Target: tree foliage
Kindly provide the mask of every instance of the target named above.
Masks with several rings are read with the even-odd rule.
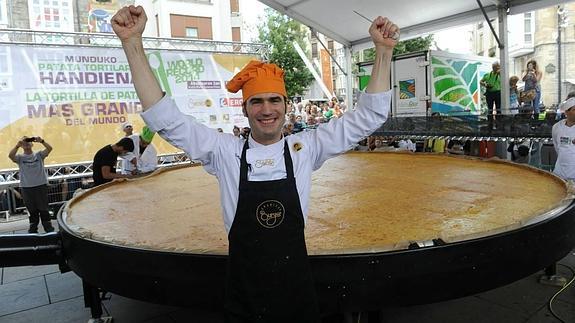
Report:
[[[398,55],[415,52],[421,51],[428,50],[433,42],[434,35],[432,34],[425,37],[420,37],[407,40],[401,41],[395,46],[394,50],[393,55]],[[375,58],[375,48],[369,48],[364,51],[364,61],[373,61]]]
[[[292,97],[298,95],[302,95],[314,80],[313,76],[307,69],[305,64],[296,51],[292,43],[296,41],[302,49],[306,50],[307,46],[307,37],[306,28],[300,23],[272,9],[268,8],[264,11],[266,16],[263,22],[258,26],[259,32],[259,42],[268,45],[270,49],[269,57],[269,61],[276,64],[284,70],[285,74],[284,76],[288,97]]]

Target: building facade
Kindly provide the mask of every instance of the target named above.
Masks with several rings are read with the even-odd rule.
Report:
[[[345,100],[347,96],[346,89],[346,76],[340,67],[345,69],[345,53],[343,45],[321,34],[317,33],[310,35],[310,42],[312,62],[318,73],[322,78],[324,84],[331,93],[341,99]],[[317,94],[312,97],[323,97],[321,90],[314,90],[312,86],[311,92]]]
[[[161,1],[145,0],[146,1],[135,1],[144,7],[148,15],[148,24],[144,36],[168,38],[184,38],[204,40],[231,41],[242,41],[243,37],[241,8],[240,5],[240,0],[165,0]]]
[[[534,59],[543,73],[543,78],[541,82],[542,96],[542,103],[547,107],[553,106],[564,100],[568,92],[575,91],[575,25],[568,19],[575,11],[575,3],[569,3],[558,6],[554,6],[535,11],[508,17],[508,48],[510,59],[509,75],[521,77],[526,69],[526,65],[529,60]],[[499,52],[495,39],[486,23],[475,24],[473,46],[475,54],[490,57],[499,57]],[[493,20],[492,24],[497,28],[497,20]]]
[[[241,8],[240,0],[82,0],[0,0],[0,28],[8,28],[27,29],[39,31],[72,32],[113,33],[110,21],[115,12],[126,5],[142,5],[146,10],[148,21],[144,35],[149,37],[180,38],[225,41],[240,41],[244,38],[243,34]]]

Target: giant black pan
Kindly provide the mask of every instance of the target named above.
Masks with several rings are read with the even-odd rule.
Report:
[[[378,253],[310,256],[321,307],[323,313],[373,310],[389,306],[429,303],[465,296],[495,288],[523,278],[554,263],[568,254],[575,244],[575,211],[573,202],[569,201],[540,217],[539,221],[514,230],[486,237],[459,242]],[[66,225],[63,214],[58,214],[63,256],[67,265],[85,281],[92,285],[127,297],[155,303],[220,309],[222,304],[226,267],[226,256],[165,252],[139,249],[105,243],[80,237]]]

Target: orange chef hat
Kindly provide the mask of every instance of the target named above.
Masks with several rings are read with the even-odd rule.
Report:
[[[284,77],[284,71],[275,64],[270,64],[255,60],[252,60],[226,84],[226,87],[229,92],[236,93],[241,89],[244,102],[250,97],[256,94],[263,93],[268,93],[272,92],[281,94],[287,97],[287,93],[285,89]]]

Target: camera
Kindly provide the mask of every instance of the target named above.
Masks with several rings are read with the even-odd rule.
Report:
[[[24,140],[26,142],[33,142],[37,139],[34,137],[29,137]]]

